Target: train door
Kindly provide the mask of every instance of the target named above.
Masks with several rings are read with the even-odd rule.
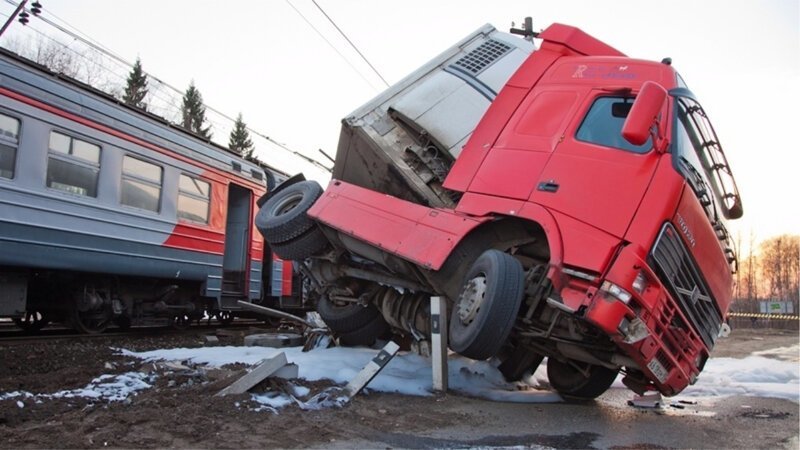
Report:
[[[250,254],[250,233],[252,194],[251,190],[230,183],[228,193],[227,212],[223,266],[222,296],[224,306],[235,306],[235,300],[239,299],[248,298],[248,273]],[[232,300],[233,305],[227,305],[227,299]]]

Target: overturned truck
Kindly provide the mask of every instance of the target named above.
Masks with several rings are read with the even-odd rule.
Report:
[[[594,398],[606,391],[621,370],[624,383],[639,394],[653,389],[672,396],[696,380],[724,327],[731,299],[736,256],[724,222],[742,216],[740,196],[723,150],[703,108],[667,59],[657,62],[633,59],[576,28],[555,23],[539,34],[527,27],[503,34],[487,24],[348,116],[343,123],[331,184],[326,189],[297,175],[260,200],[256,224],[275,254],[298,262],[318,303],[318,311],[345,344],[369,343],[390,330],[421,342],[430,334],[428,297],[443,296],[450,306],[450,349],[472,359],[496,358],[506,379],[517,380],[548,357],[547,372],[552,387],[567,397]]]

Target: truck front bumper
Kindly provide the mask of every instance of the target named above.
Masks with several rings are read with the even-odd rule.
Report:
[[[584,317],[588,322],[605,332],[617,345],[626,354],[636,363],[649,381],[664,395],[675,395],[694,382],[708,357],[709,349],[684,315],[678,303],[644,260],[630,247],[625,247],[615,260],[600,288],[591,291]]]

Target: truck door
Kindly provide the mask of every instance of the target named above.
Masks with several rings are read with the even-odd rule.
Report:
[[[227,213],[225,233],[225,244],[223,262],[222,296],[229,298],[244,298],[248,296],[248,266],[250,258],[251,218],[252,193],[249,189],[230,183],[228,191]]]
[[[543,205],[621,238],[625,233],[654,173],[659,156],[653,149],[651,139],[641,146],[630,145],[621,135],[622,126],[633,102],[631,95],[613,94],[607,91],[595,90],[590,93],[569,126],[541,174],[529,200]]]

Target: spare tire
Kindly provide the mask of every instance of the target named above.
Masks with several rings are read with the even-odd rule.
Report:
[[[312,224],[312,227],[303,234],[298,237],[282,243],[270,244],[271,250],[282,259],[286,260],[299,261],[319,254],[328,248],[329,242],[321,230],[317,226]]]
[[[320,185],[314,181],[302,181],[291,185],[277,192],[264,203],[256,216],[255,223],[265,240],[271,244],[280,244],[299,237],[314,227],[315,223],[306,213],[321,195],[323,191]]]

